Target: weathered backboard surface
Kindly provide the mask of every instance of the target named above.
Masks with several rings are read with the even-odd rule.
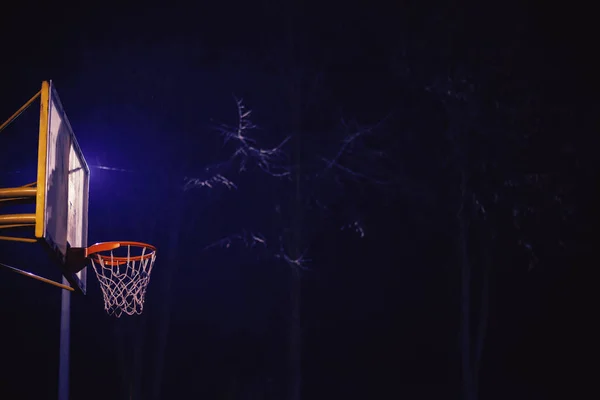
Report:
[[[44,240],[61,264],[65,264],[68,247],[87,247],[88,219],[89,169],[55,89],[51,81],[42,83],[40,102],[40,127],[39,136],[37,184],[38,192],[36,202],[36,221],[35,234],[36,238]],[[77,285],[85,294],[86,276],[86,268],[78,273],[66,277],[71,283]]]

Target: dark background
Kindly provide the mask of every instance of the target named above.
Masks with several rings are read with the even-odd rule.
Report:
[[[586,271],[595,265],[589,238],[595,226],[597,101],[591,11],[574,7],[507,3],[433,5],[259,1],[187,4],[27,3],[12,4],[0,14],[1,72],[0,118],[6,118],[39,89],[42,80],[52,78],[91,170],[89,241],[134,240],[152,243],[160,249],[143,316],[116,320],[104,314],[100,289],[92,273],[87,297],[72,295],[71,399],[140,398],[289,399],[288,338],[291,266],[282,261],[278,237],[307,252],[309,271],[302,271],[302,398],[467,398],[461,390],[460,303],[460,261],[456,250],[459,177],[451,165],[483,165],[493,158],[498,176],[520,177],[529,172],[552,176],[552,186],[521,193],[515,204],[563,192],[570,204],[528,220],[528,232],[540,249],[534,256],[523,251],[508,212],[486,222],[496,233],[493,249],[482,244],[471,256],[478,261],[487,253],[494,259],[489,320],[480,379],[479,398],[543,399],[582,392],[590,380],[594,285]],[[0,399],[57,398],[60,290],[0,269]],[[259,129],[251,134],[265,148],[275,146],[289,134],[294,138],[284,148],[302,183],[269,176],[254,165],[242,172],[228,160],[236,146],[219,136],[219,124],[237,125],[235,97],[243,99]],[[37,129],[24,118],[0,134],[1,165],[0,186],[21,185],[35,180]],[[58,279],[57,271],[32,245],[0,244],[1,261]],[[356,126],[351,121],[374,131],[339,162],[371,178],[342,171],[320,175]],[[208,179],[215,170],[239,185],[236,191],[219,187],[182,191],[186,176]],[[263,233],[269,245],[253,247],[234,240],[229,248],[206,246],[243,230]],[[533,137],[521,153],[494,145],[509,137]],[[456,152],[450,139],[457,125],[473,136]],[[496,188],[486,174],[471,186],[492,198]],[[364,237],[350,229],[340,229],[358,220],[365,227]],[[318,212],[317,200],[329,207]],[[560,217],[567,207],[571,217]]]

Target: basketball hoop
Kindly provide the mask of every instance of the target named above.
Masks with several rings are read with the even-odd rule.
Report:
[[[124,313],[128,315],[142,314],[146,291],[156,257],[156,248],[148,244],[137,242],[121,241],[123,242],[108,242],[95,244],[86,249],[86,257],[90,259],[103,293],[105,309],[109,315],[119,317]]]

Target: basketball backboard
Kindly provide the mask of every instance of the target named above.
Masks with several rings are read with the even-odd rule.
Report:
[[[88,200],[90,171],[63,108],[57,93],[51,81],[44,81],[40,91],[24,106],[25,108],[39,98],[40,104],[37,161],[37,178],[35,183],[17,188],[0,189],[0,200],[4,200],[4,205],[14,202],[35,204],[35,210],[28,208],[29,213],[11,214],[0,215],[0,234],[4,235],[6,231],[33,227],[33,236],[30,232],[17,236],[0,236],[0,239],[27,242],[38,242],[49,249],[52,257],[61,267],[65,277],[73,288],[86,292],[86,268],[74,274],[66,270],[66,256],[68,247],[86,247],[88,228]],[[16,118],[24,111],[23,107],[12,118]],[[34,149],[25,149],[21,151],[30,152]]]

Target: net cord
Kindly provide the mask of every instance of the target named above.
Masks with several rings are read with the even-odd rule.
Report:
[[[132,259],[131,252],[131,246],[127,245],[127,256],[124,262],[115,261],[115,256],[112,250],[109,255],[101,257],[97,255],[91,257],[92,266],[98,279],[103,295],[105,307],[105,311],[110,315],[118,318],[123,314],[129,315],[140,314],[143,312],[146,290],[148,285],[156,257],[156,253],[151,250],[152,254],[147,254],[148,248],[142,247],[141,260]]]

